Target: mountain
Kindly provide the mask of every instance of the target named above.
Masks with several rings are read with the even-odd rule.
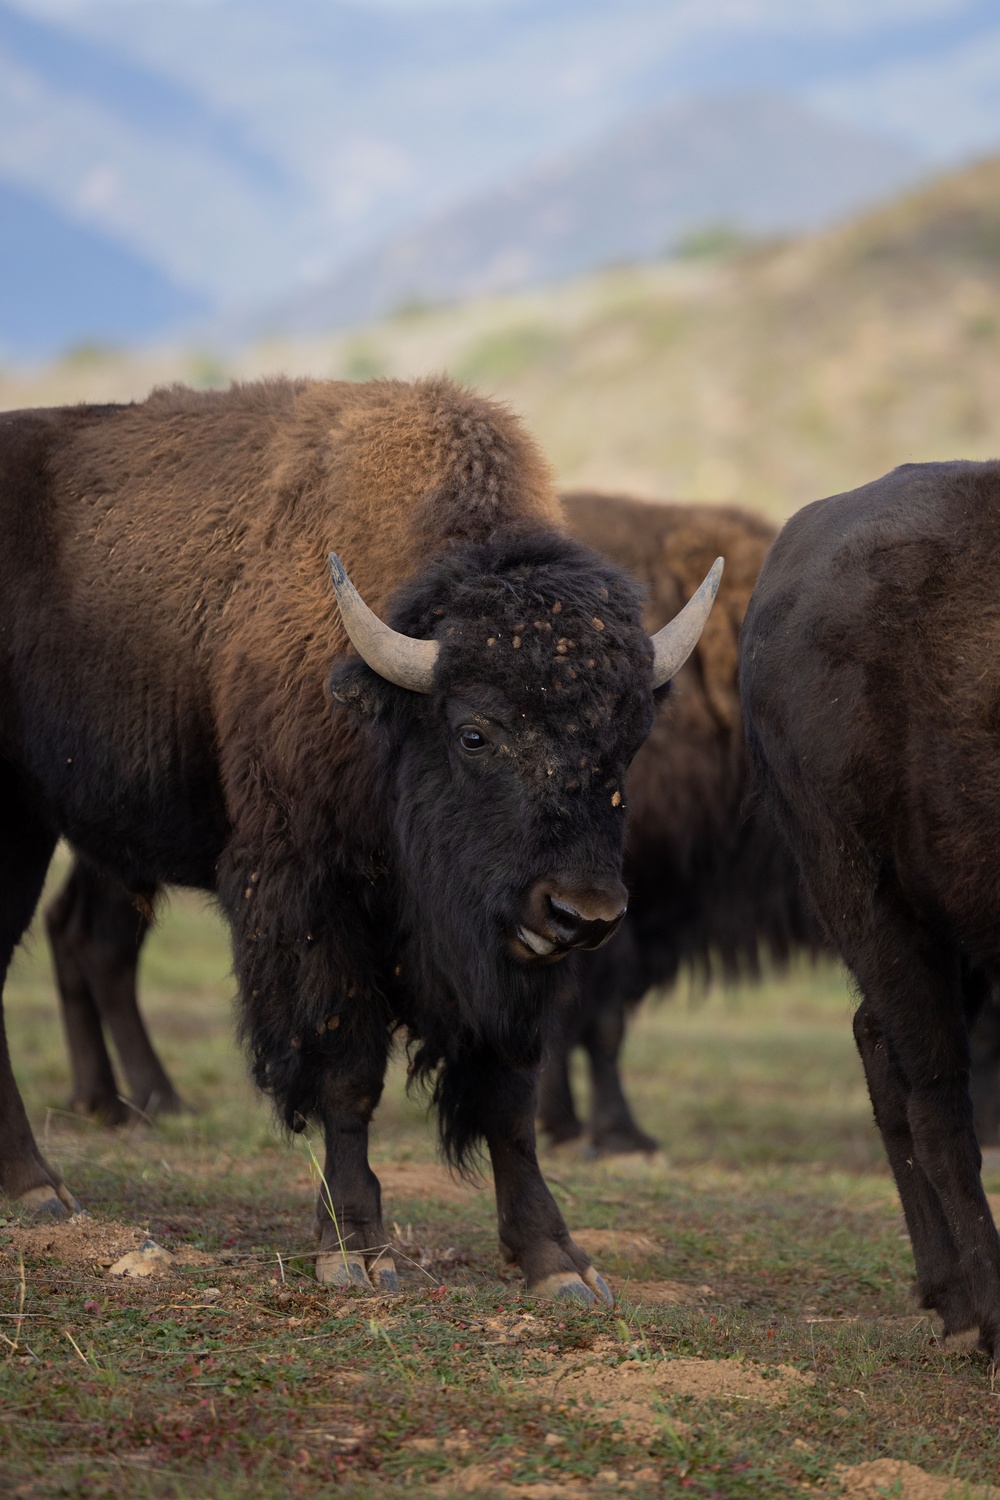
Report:
[[[132,344],[152,338],[206,313],[205,299],[175,286],[161,271],[96,230],[72,222],[38,197],[0,180],[0,358],[38,357],[88,342]]]
[[[262,331],[301,332],[366,322],[406,303],[447,302],[556,281],[606,263],[648,260],[677,248],[687,234],[717,225],[744,236],[761,237],[813,228],[887,195],[921,174],[921,160],[907,148],[831,122],[795,102],[770,96],[701,100],[660,108],[580,151],[562,157],[500,189],[474,197],[418,228],[392,237],[320,285],[273,308],[257,325]]]

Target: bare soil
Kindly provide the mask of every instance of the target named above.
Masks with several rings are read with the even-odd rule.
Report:
[[[992,1486],[967,1486],[965,1482],[930,1474],[913,1464],[892,1459],[880,1459],[854,1466],[837,1468],[833,1477],[843,1487],[837,1492],[847,1500],[884,1500],[890,1496],[895,1500],[995,1500],[1000,1491]]]
[[[610,1255],[625,1261],[643,1261],[662,1255],[664,1249],[657,1241],[647,1234],[611,1229],[577,1228],[571,1225],[571,1232],[576,1243],[596,1261],[605,1255]]]
[[[33,1257],[51,1257],[53,1263],[99,1273],[130,1252],[138,1250],[150,1237],[148,1230],[109,1219],[98,1219],[82,1214],[66,1220],[56,1220],[46,1224],[7,1225],[5,1232],[8,1252]],[[216,1257],[189,1246],[181,1245],[171,1251],[177,1267],[212,1265]]]
[[[429,1199],[438,1203],[457,1204],[468,1202],[471,1196],[484,1192],[483,1184],[466,1181],[444,1166],[436,1163],[402,1162],[380,1162],[375,1167],[381,1184],[383,1200],[388,1218],[392,1215],[394,1199]]]
[[[786,1365],[763,1367],[742,1359],[715,1360],[686,1357],[660,1360],[636,1359],[620,1363],[620,1345],[616,1350],[609,1339],[606,1351],[598,1340],[592,1352],[604,1358],[575,1369],[564,1366],[527,1383],[555,1401],[587,1409],[587,1421],[610,1427],[620,1424],[621,1431],[633,1439],[646,1440],[665,1433],[679,1435],[691,1431],[689,1423],[666,1414],[665,1399],[687,1398],[701,1402],[750,1402],[767,1407],[781,1406],[816,1384],[813,1376]]]

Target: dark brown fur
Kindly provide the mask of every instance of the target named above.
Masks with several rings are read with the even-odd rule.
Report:
[[[825,931],[854,976],[861,998],[854,1025],[874,1109],[911,1233],[921,1305],[940,1311],[947,1334],[974,1328],[994,1363],[1000,1355],[1000,1244],[982,1185],[970,1087],[970,1026],[1000,979],[996,854],[1000,836],[1000,779],[997,750],[999,686],[997,578],[1000,561],[1000,463],[953,463],[905,465],[866,487],[810,505],[789,520],[765,564],[745,619],[741,649],[741,687],[750,751],[768,805],[794,851]]]

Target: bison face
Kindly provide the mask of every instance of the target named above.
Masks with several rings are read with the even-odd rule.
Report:
[[[465,1028],[489,1026],[493,1042],[528,1002],[550,991],[549,965],[577,947],[596,948],[612,934],[624,914],[627,898],[621,878],[625,830],[624,780],[628,765],[652,726],[654,645],[644,631],[638,590],[628,576],[562,534],[534,534],[491,546],[465,546],[436,561],[397,597],[392,627],[418,647],[434,646],[431,676],[422,689],[395,686],[360,664],[340,669],[332,685],[335,696],[366,712],[375,729],[381,776],[391,811],[391,857],[404,977],[421,993],[450,999]],[[416,668],[406,664],[391,668],[399,679]]]
[[[493,907],[497,940],[518,963],[552,963],[577,947],[597,948],[612,935],[624,915],[628,898],[620,877],[624,817],[620,787],[633,747],[598,745],[572,709],[541,715],[499,691],[495,683],[461,683],[439,704],[440,717],[413,769],[424,785],[437,789],[430,805],[443,812],[452,826],[445,855],[453,869],[465,865],[466,889],[479,888],[479,905]],[[435,753],[433,736],[442,732],[447,747],[444,765],[430,766]],[[435,829],[411,827],[410,833],[426,845],[435,841]]]

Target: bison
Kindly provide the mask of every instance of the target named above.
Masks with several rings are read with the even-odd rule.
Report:
[[[569,1085],[568,1056],[575,1042],[587,1051],[593,1091],[589,1141],[595,1152],[652,1151],[657,1143],[636,1124],[620,1082],[618,1062],[627,1012],[651,987],[670,985],[684,967],[707,976],[716,966],[725,978],[757,973],[762,949],[780,963],[796,950],[815,951],[820,938],[793,861],[766,818],[744,812],[749,781],[737,687],[737,638],[744,612],[775,527],[736,507],[646,503],[624,497],[582,493],[563,496],[567,519],[572,533],[628,570],[646,588],[646,625],[653,630],[670,618],[697,589],[705,560],[724,552],[726,569],[715,607],[694,653],[676,679],[676,689],[630,769],[627,782],[630,816],[625,872],[630,908],[620,931],[599,954],[575,958],[566,1003],[554,1009],[539,1097],[539,1121],[554,1141],[582,1134]]]
[[[1000,555],[1000,463],[953,462],[902,466],[870,485],[808,505],[788,522],[768,556],[746,615],[741,641],[741,691],[750,754],[767,806],[793,850],[826,934],[846,962],[861,998],[853,1024],[876,1120],[897,1185],[913,1247],[918,1301],[941,1315],[946,1334],[977,1328],[981,1346],[995,1363],[1000,1353],[1000,1242],[982,1186],[970,1086],[970,1027],[1000,977],[1000,907],[995,866],[1000,833],[997,733],[1000,722],[999,613],[994,565]]]
[[[589,1141],[596,1152],[652,1150],[657,1143],[634,1122],[617,1067],[627,1011],[652,987],[670,984],[684,965],[706,974],[717,964],[726,978],[757,970],[761,947],[780,960],[796,949],[814,950],[818,937],[794,862],[766,818],[744,816],[747,776],[737,684],[737,634],[757,573],[776,528],[737,508],[653,503],[603,494],[573,493],[562,496],[567,523],[575,536],[628,570],[646,590],[646,627],[656,630],[677,613],[696,590],[713,557],[723,552],[728,562],[714,608],[694,654],[676,676],[675,690],[628,773],[630,814],[626,861],[629,910],[618,932],[598,953],[581,954],[564,965],[561,1002],[551,1011],[539,1092],[538,1119],[553,1140],[563,1141],[582,1134],[569,1083],[569,1053],[577,1043],[587,1051],[593,1086]],[[73,1069],[73,1107],[116,1124],[132,1115],[177,1109],[181,1101],[151,1046],[136,1006],[135,972],[153,892],[128,893],[92,864],[79,860],[46,915]],[[102,1021],[114,1040],[128,1082],[131,1104],[120,1097],[102,1031]]]
[[[493,1162],[501,1245],[535,1292],[595,1300],[608,1290],[570,1236],[536,1164],[533,1086],[543,1023],[557,984],[556,959],[606,940],[624,916],[625,771],[653,723],[655,701],[693,648],[711,605],[721,561],[680,616],[650,640],[634,582],[565,532],[544,463],[512,415],[443,381],[346,383],[277,380],[203,394],[174,387],[138,404],[13,412],[0,419],[0,827],[0,979],[32,915],[59,835],[133,891],[171,882],[214,891],[230,926],[243,1034],[255,1077],[293,1131],[317,1116],[326,1135],[325,1182],[317,1206],[319,1279],[377,1289],[396,1284],[366,1144],[396,1026],[413,1037],[413,1072],[431,1083],[446,1154],[463,1165],[484,1140]],[[75,1210],[74,1197],[35,1144],[4,1045],[0,1051],[0,1189],[36,1211]]]

